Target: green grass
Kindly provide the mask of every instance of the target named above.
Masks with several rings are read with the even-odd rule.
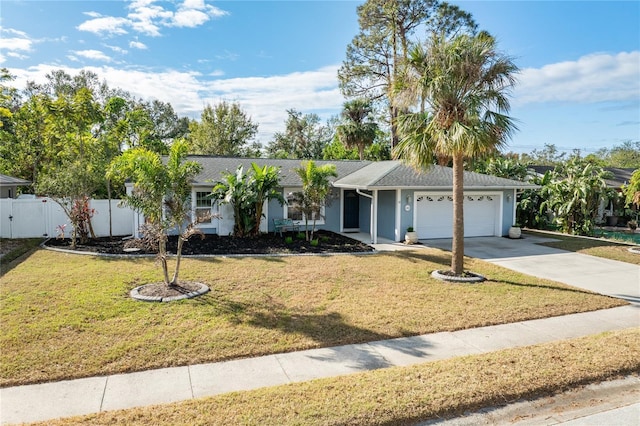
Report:
[[[408,367],[401,367],[242,392],[164,405],[116,411],[46,422],[50,426],[83,425],[281,425],[407,425],[426,420],[450,417],[472,410],[509,403],[520,399],[547,395],[626,374],[638,374],[640,370],[640,329],[636,328],[581,338],[434,362]]]
[[[608,240],[600,239],[587,238],[576,236],[563,235],[558,233],[552,233],[552,234],[527,230],[526,233],[533,235],[548,237],[558,240],[553,242],[541,243],[541,245],[604,258],[633,264],[640,265],[640,255],[632,253],[628,250],[631,245],[625,243]]]
[[[435,249],[366,255],[184,259],[181,279],[208,283],[212,291],[201,298],[163,304],[134,301],[127,296],[134,286],[160,280],[159,268],[152,259],[122,260],[65,254],[39,249],[3,276],[0,286],[0,386],[7,386],[191,364],[446,331],[526,320],[619,306],[625,302],[514,272],[478,260],[466,259],[467,268],[490,278],[486,283],[472,285],[454,285],[431,279],[430,272],[450,264],[450,254]]]

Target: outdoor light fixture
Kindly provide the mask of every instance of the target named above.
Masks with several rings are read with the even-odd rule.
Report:
[[[508,202],[511,201],[511,195],[509,194],[507,194],[506,199]]]

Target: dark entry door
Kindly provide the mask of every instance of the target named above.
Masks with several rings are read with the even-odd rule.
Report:
[[[359,229],[359,196],[354,190],[344,191],[344,215],[343,220],[345,229]]]

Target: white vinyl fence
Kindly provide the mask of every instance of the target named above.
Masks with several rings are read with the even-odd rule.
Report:
[[[50,198],[38,198],[34,199],[0,199],[0,238],[28,238],[49,237],[54,238],[59,235],[59,227],[65,224],[64,230],[66,238],[70,236],[72,227],[68,218],[60,206]],[[118,207],[120,200],[111,200],[111,217],[112,235],[117,236],[132,235],[134,230],[134,211],[127,207]],[[109,200],[90,200],[90,207],[96,210],[92,220],[92,226],[97,236],[109,236]]]

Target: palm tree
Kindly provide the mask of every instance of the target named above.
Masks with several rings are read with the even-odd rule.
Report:
[[[493,151],[502,146],[516,128],[511,118],[506,115],[510,109],[508,94],[515,81],[514,74],[519,70],[511,59],[497,52],[495,39],[486,32],[482,32],[475,36],[461,35],[450,40],[437,35],[424,47],[418,46],[411,52],[405,76],[396,89],[398,93],[396,99],[406,107],[419,105],[419,111],[405,114],[400,121],[401,142],[394,148],[394,157],[403,159],[417,169],[428,167],[439,157],[445,156],[451,158],[453,163],[453,234],[451,270],[454,275],[462,275],[464,271],[463,171],[465,158],[470,158]]]
[[[365,147],[371,145],[375,139],[377,130],[377,124],[370,120],[370,116],[372,109],[370,101],[363,99],[355,99],[344,103],[342,114],[343,122],[336,129],[338,137],[343,144],[349,149],[357,146],[360,160],[364,160],[364,151]]]
[[[133,192],[124,196],[123,202],[144,215],[146,222],[144,232],[146,239],[158,248],[158,258],[162,267],[164,283],[168,286],[178,285],[178,280],[183,242],[199,231],[190,220],[191,202],[190,204],[192,180],[201,171],[201,166],[194,161],[185,161],[188,147],[184,140],[178,140],[171,146],[168,158],[165,164],[159,154],[143,147],[136,147],[125,152],[111,162],[107,175],[109,179],[120,182],[130,179],[133,184]],[[175,228],[178,232],[178,242],[176,254],[176,264],[173,277],[169,279],[167,248],[166,250],[167,231]]]
[[[331,164],[326,164],[322,166],[317,166],[313,160],[302,162],[301,167],[293,169],[300,178],[302,182],[302,191],[294,194],[294,201],[298,204],[300,209],[304,215],[305,221],[305,233],[307,241],[312,240],[315,227],[316,221],[321,215],[322,207],[326,204],[326,199],[330,191],[330,184],[329,177],[336,177],[337,173],[335,165]],[[309,237],[308,226],[309,219],[313,220],[311,235]]]

